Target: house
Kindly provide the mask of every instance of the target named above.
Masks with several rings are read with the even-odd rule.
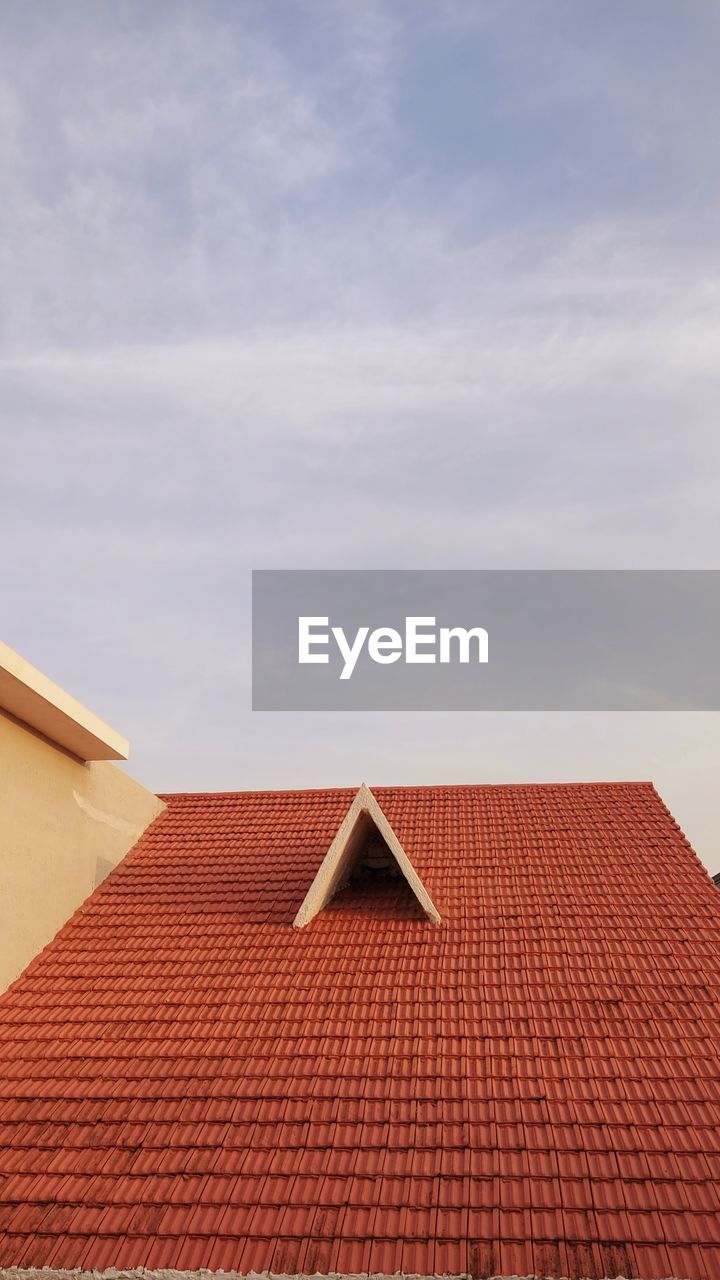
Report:
[[[115,762],[127,759],[129,746],[123,737],[10,648],[0,642],[0,993],[5,989],[132,846],[164,806],[158,798],[120,770]]]
[[[176,1271],[341,1275],[618,1277],[707,1279],[720,1276],[720,902],[712,882],[650,783],[595,785],[413,787],[163,796],[167,808],[0,1001],[0,1276],[43,1267],[46,1280],[63,1271]]]

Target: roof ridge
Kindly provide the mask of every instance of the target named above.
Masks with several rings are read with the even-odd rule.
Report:
[[[570,790],[640,788],[656,790],[654,782],[647,779],[616,779],[588,781],[556,781],[477,783],[396,784],[388,783],[373,784],[371,790],[378,791],[418,792],[422,791],[437,792],[524,790],[561,789]],[[160,799],[168,800],[184,798],[195,799],[266,795],[274,797],[285,796],[333,795],[356,794],[357,786],[345,785],[338,786],[302,788],[241,788],[234,790],[196,791],[160,791],[156,793]]]

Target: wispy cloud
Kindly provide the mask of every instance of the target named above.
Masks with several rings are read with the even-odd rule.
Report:
[[[306,782],[362,776],[509,776],[532,772],[527,725],[493,721],[491,746],[478,720],[435,720],[424,748],[405,716],[367,727],[252,717],[246,708],[249,567],[256,566],[714,566],[718,543],[718,235],[711,212],[718,197],[716,14],[659,6],[488,3],[378,4],[131,3],[117,7],[9,2],[0,19],[0,156],[3,169],[0,394],[4,422],[0,520],[8,556],[3,581],[6,639],[132,734],[141,773],[159,786]],[[619,727],[588,735],[574,759],[563,729],[548,730],[556,752],[540,750],[545,773],[676,775],[678,717],[643,717],[622,748]],[[685,730],[689,763],[682,792],[705,818],[712,807],[699,741],[716,751],[706,718]],[[193,742],[186,760],[172,744]]]

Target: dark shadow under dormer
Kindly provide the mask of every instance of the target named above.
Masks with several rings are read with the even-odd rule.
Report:
[[[355,831],[355,845],[345,881],[341,884],[325,910],[342,915],[371,915],[377,918],[425,920],[425,915],[415,895],[412,891],[386,841],[370,819],[364,814]]]

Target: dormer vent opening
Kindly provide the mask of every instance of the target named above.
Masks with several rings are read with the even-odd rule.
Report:
[[[341,889],[356,884],[381,886],[383,882],[396,885],[399,878],[404,878],[426,917],[436,923],[440,921],[439,913],[382,809],[368,787],[363,783],[337,833],[295,918],[294,928],[302,928],[320,912]]]

